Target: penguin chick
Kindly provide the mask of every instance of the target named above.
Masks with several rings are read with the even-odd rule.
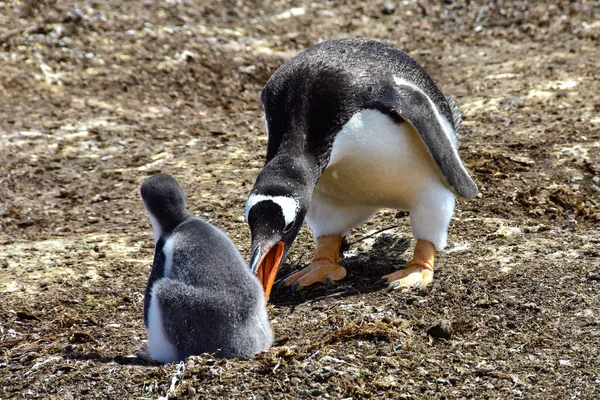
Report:
[[[154,260],[144,299],[144,320],[148,335],[150,358],[162,363],[180,361],[191,355],[220,351],[217,356],[229,358],[233,357],[252,358],[256,353],[267,350],[272,345],[273,335],[268,319],[262,288],[258,280],[251,272],[235,245],[221,230],[194,216],[186,208],[184,194],[173,177],[160,174],[147,178],[141,187],[141,195],[154,231],[156,244]]]

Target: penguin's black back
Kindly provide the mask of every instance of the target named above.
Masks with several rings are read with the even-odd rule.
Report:
[[[294,144],[301,145],[302,141],[287,140],[286,135],[306,134],[306,145],[296,149],[286,148],[287,153],[295,151],[307,153],[316,158],[321,169],[325,167],[335,135],[352,116],[363,109],[375,109],[397,120],[399,116],[389,107],[396,102],[393,75],[404,79],[419,87],[438,107],[445,118],[453,125],[452,112],[443,94],[422,67],[408,55],[393,47],[376,41],[361,39],[337,39],[316,44],[282,65],[270,79],[263,90],[261,99],[266,112],[269,126],[269,140],[267,154],[267,162],[276,155],[282,141],[292,148]],[[293,127],[297,132],[289,132],[289,127]]]
[[[155,282],[160,279],[165,277],[165,244],[171,248],[167,251],[172,255],[170,266],[169,278],[200,289],[231,291],[233,306],[232,313],[239,309],[246,314],[249,306],[262,296],[262,292],[257,285],[247,265],[233,242],[219,229],[197,217],[190,216],[170,232],[165,232],[158,241],[156,245],[154,263],[145,294],[144,313],[146,324],[151,291]]]
[[[173,260],[170,278],[180,280],[197,287],[220,288],[228,288],[243,293],[250,288],[245,279],[251,276],[250,270],[233,242],[219,229],[197,217],[190,217],[177,227],[171,234],[169,238],[173,243]]]

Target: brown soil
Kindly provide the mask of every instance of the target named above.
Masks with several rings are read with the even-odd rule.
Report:
[[[346,2],[344,6],[321,2],[149,1],[8,1],[0,5],[0,398],[216,398],[236,396],[240,398],[580,398],[600,398],[600,83],[600,1],[533,2],[499,0],[482,4],[446,1]],[[410,229],[407,217],[389,209],[351,233],[350,243],[388,225],[396,228],[352,244],[345,261],[349,277],[333,287],[316,286],[293,297],[286,293],[276,293],[268,308],[277,339],[273,349],[252,360],[219,360],[208,356],[194,357],[181,365],[147,365],[132,355],[146,343],[141,304],[153,253],[153,237],[137,191],[145,176],[160,171],[175,175],[188,194],[190,209],[227,231],[248,258],[249,233],[243,218],[244,202],[263,161],[266,142],[258,97],[263,84],[282,62],[319,40],[346,36],[374,38],[404,49],[424,65],[446,94],[457,98],[465,112],[461,152],[482,192],[475,200],[458,202],[447,251],[439,255],[434,283],[424,291],[387,293],[372,283],[402,265],[410,251]],[[310,232],[304,227],[281,274],[308,263],[313,249]],[[432,338],[427,331],[441,320],[449,320],[453,331],[449,339]]]

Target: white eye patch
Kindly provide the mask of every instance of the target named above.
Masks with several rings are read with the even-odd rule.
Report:
[[[258,203],[264,201],[271,201],[278,205],[281,209],[283,214],[286,226],[295,220],[299,207],[297,200],[291,197],[281,196],[274,196],[258,194],[251,194],[246,204],[246,212],[245,216],[247,221],[248,215],[251,208]]]

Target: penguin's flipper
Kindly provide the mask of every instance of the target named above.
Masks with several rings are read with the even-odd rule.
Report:
[[[463,165],[457,150],[455,131],[453,123],[446,118],[427,94],[416,85],[401,78],[394,78],[395,96],[390,108],[403,119],[409,122],[416,130],[440,169],[449,186],[461,197],[472,198],[478,193],[478,188]]]

